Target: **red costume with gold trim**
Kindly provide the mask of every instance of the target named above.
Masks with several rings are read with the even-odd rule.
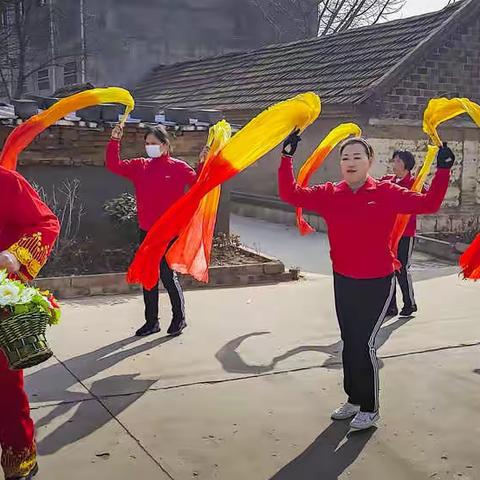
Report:
[[[0,166],[0,252],[7,251],[13,254],[21,265],[18,275],[24,281],[34,279],[46,261],[59,233],[59,223],[57,218],[41,200],[35,191],[21,175]],[[1,463],[7,479],[28,476],[36,464],[36,453],[34,437],[34,425],[30,415],[29,403],[23,385],[23,372],[9,370],[5,356],[0,351],[0,444],[2,451]]]

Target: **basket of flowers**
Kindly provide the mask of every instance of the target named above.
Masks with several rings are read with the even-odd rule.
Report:
[[[50,358],[53,354],[49,347],[45,334],[47,326],[57,324],[60,319],[60,308],[55,298],[48,292],[43,292],[36,288],[26,285],[19,281],[10,279],[4,270],[0,270],[0,348],[6,356],[10,368],[14,370],[25,369],[39,364]]]

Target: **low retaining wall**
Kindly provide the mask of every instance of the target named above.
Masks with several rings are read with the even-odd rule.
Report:
[[[232,287],[267,284],[273,284],[287,281],[298,280],[300,273],[296,270],[286,271],[283,262],[256,254],[261,259],[258,263],[242,265],[219,266],[211,267],[209,272],[210,280],[207,284],[197,281],[189,276],[180,275],[180,281],[184,289],[188,290],[201,288]],[[35,283],[37,287],[54,292],[58,298],[75,298],[88,296],[136,293],[140,291],[140,286],[127,284],[125,273],[106,274],[45,278],[36,279]]]
[[[295,209],[281,201],[277,197],[233,191],[231,194],[231,212],[241,216],[256,218],[273,223],[277,223],[287,225],[296,225]],[[421,215],[417,217],[418,232],[441,232],[445,231],[456,232],[462,232],[468,227],[469,229],[476,225],[475,219],[478,214],[478,208],[476,208],[477,213],[467,212],[457,214],[445,209],[434,215]],[[310,212],[304,211],[304,218],[318,231],[323,232],[327,231],[326,225],[323,219],[316,214]]]
[[[295,209],[294,208],[275,197],[237,192],[231,192],[230,212],[245,217],[251,217],[274,223],[289,225],[296,225]],[[324,220],[318,215],[304,211],[304,217],[308,223],[318,231],[326,232],[327,230]]]
[[[454,243],[420,235],[417,235],[415,245],[415,249],[422,252],[427,253],[433,256],[455,262],[457,262],[461,254],[467,249],[468,245],[460,242]]]
[[[231,197],[231,212],[244,217],[251,217],[267,221],[273,223],[277,223],[287,225],[296,225],[295,209],[281,201],[278,198],[261,195],[238,192],[232,192]],[[468,245],[459,242],[455,243],[451,243],[433,238],[420,235],[417,235],[416,250],[429,254],[433,256],[455,262],[457,262],[459,257],[466,249]],[[326,225],[324,221],[320,216],[308,212],[304,212],[304,217],[308,223],[318,231],[323,232],[327,231]]]

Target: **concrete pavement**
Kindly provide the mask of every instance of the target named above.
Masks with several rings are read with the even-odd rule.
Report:
[[[197,478],[241,479],[298,478],[385,478],[386,471],[391,479],[452,478],[457,472],[469,479],[479,478],[478,454],[480,427],[478,403],[480,392],[480,341],[478,287],[451,276],[423,281],[416,286],[424,308],[413,320],[393,320],[385,324],[380,335],[382,363],[382,419],[379,431],[345,438],[346,425],[330,425],[328,414],[343,399],[341,384],[340,346],[332,308],[330,278],[315,276],[299,283],[253,288],[192,292],[187,293],[191,324],[183,337],[170,340],[162,336],[140,340],[131,339],[142,305],[139,297],[91,299],[66,304],[64,323],[49,332],[58,359],[31,372],[27,380],[38,428],[42,468],[41,478],[127,478],[138,475],[180,479]],[[437,299],[450,298],[445,304]]]
[[[451,267],[420,257],[416,289],[420,311],[414,319],[393,319],[385,323],[380,333],[382,419],[377,430],[349,435],[347,423],[331,423],[329,413],[343,400],[339,340],[334,312],[331,277],[323,274],[310,274],[301,282],[259,287],[188,292],[186,296],[190,326],[177,340],[160,335],[144,339],[131,338],[141,319],[142,302],[139,296],[94,298],[65,302],[63,323],[48,333],[57,358],[27,373],[27,384],[37,425],[41,467],[40,480],[100,478],[104,479],[153,478],[163,479],[288,480],[386,479],[391,480],[456,479],[480,480],[480,324],[479,285],[458,280]],[[161,318],[170,318],[164,301]]]

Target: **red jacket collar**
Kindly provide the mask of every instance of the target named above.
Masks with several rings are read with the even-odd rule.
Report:
[[[409,187],[411,182],[413,178],[410,172],[406,174],[406,176],[401,179],[397,179],[399,178],[395,176],[393,176],[393,182],[394,182],[398,185],[402,186],[406,186]]]
[[[165,153],[158,157],[150,158],[151,161],[161,161],[170,160],[171,158],[169,153]]]
[[[374,179],[370,176],[368,176],[366,182],[357,191],[357,192],[364,191],[369,191],[376,190],[377,188],[377,183],[375,179]],[[335,189],[339,192],[353,192],[346,181],[342,181],[335,185]]]

